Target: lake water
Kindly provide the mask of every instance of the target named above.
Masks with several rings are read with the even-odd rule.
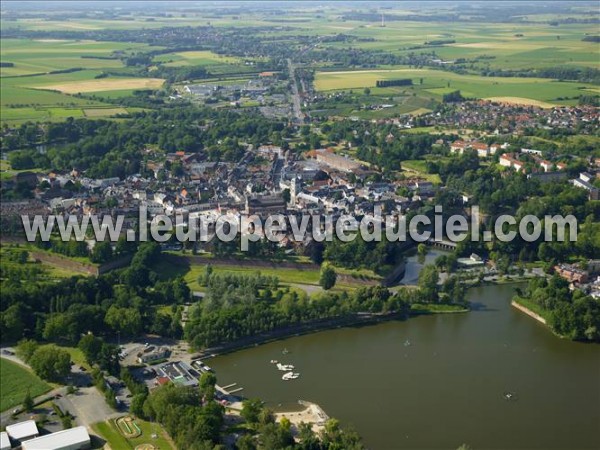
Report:
[[[263,398],[272,407],[285,408],[296,404],[298,399],[316,402],[331,416],[355,427],[369,447],[375,449],[413,448],[418,449],[455,448],[465,442],[473,448],[600,449],[600,346],[577,343],[559,339],[542,325],[510,306],[514,285],[473,288],[468,294],[475,310],[465,314],[426,316],[365,327],[339,329],[288,339],[211,359],[221,385],[237,382],[246,396]],[[294,365],[302,377],[293,381],[281,381],[281,374],[270,362],[271,358]],[[514,400],[505,400],[504,393],[514,393]],[[290,354],[281,354],[286,347]]]

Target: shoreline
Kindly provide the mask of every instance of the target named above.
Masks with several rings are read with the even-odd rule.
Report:
[[[525,306],[519,303],[515,299],[511,300],[511,306],[512,306],[544,325],[548,327],[549,329],[546,319],[541,316]]]
[[[395,312],[389,313],[355,313],[351,315],[335,318],[325,319],[292,325],[286,327],[275,329],[269,332],[242,338],[235,341],[216,346],[210,347],[200,351],[196,354],[198,359],[206,359],[269,343],[278,341],[289,338],[299,336],[346,327],[357,327],[374,325],[385,322],[396,320],[403,321],[415,317],[426,315],[467,313],[471,309],[466,308],[448,311],[433,311],[421,310],[411,311],[407,314]]]

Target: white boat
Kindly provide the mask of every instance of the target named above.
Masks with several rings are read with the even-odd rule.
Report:
[[[300,375],[299,373],[295,373],[290,371],[290,372],[285,373],[282,377],[282,380],[288,381],[289,380],[297,379]]]
[[[293,370],[294,368],[294,366],[290,364],[286,365],[285,364],[277,363],[277,366],[278,370],[287,372]]]
[[[270,363],[272,364],[276,364],[279,362],[276,360],[271,360]]]

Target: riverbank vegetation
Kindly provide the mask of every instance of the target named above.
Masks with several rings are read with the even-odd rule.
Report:
[[[438,285],[439,276],[435,266],[428,266],[420,280],[418,289],[402,288],[394,293],[381,286],[362,287],[352,291],[316,293],[309,297],[306,293],[279,287],[276,279],[256,275],[252,276],[219,275],[208,271],[205,297],[190,308],[189,320],[185,328],[184,336],[194,348],[205,348],[244,339],[257,335],[313,322],[330,320],[334,325],[336,320],[346,321],[350,318],[366,314],[377,316],[393,315],[400,318],[409,316],[411,304],[452,304],[464,306],[464,287],[451,277],[442,285]]]
[[[559,277],[555,276],[549,279],[537,278],[530,281],[526,290],[517,289],[517,295],[514,300],[546,319],[547,325],[557,334],[573,340],[600,342],[600,302],[578,290],[573,291],[569,289],[568,282]]]

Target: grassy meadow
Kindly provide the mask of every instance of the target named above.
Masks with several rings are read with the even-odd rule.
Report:
[[[34,398],[50,390],[51,386],[43,381],[32,372],[24,367],[10,361],[4,358],[0,358],[0,411],[4,411],[10,408],[20,405],[29,390],[30,394]]]

